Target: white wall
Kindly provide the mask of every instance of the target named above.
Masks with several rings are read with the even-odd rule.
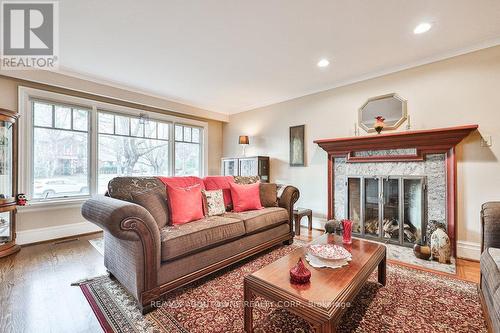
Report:
[[[357,118],[357,109],[370,97],[395,92],[408,99],[408,111],[411,116],[412,129],[426,129],[478,123],[480,132],[484,136],[492,135],[493,146],[489,148],[480,147],[480,133],[474,133],[457,146],[458,168],[458,256],[479,259],[480,227],[479,215],[481,203],[492,200],[500,200],[500,164],[498,160],[500,153],[500,46],[476,52],[342,87],[231,116],[229,123],[223,125],[223,156],[229,156],[241,153],[236,139],[240,135],[249,135],[251,140],[246,155],[258,154],[271,156],[271,180],[294,184],[300,189],[301,195],[298,205],[312,209],[316,216],[325,217],[327,212],[327,157],[325,152],[314,144],[312,140],[353,135],[353,128]],[[288,167],[289,148],[288,139],[289,126],[306,124],[306,167]],[[336,66],[333,62],[331,71]]]

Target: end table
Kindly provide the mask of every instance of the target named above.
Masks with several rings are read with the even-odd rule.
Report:
[[[312,230],[312,209],[298,208],[297,209],[293,211],[295,228],[295,233],[296,235],[300,235],[300,222],[303,217],[306,216],[308,217],[308,230]]]

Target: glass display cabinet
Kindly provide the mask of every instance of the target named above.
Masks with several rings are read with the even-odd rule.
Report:
[[[222,175],[227,176],[259,176],[262,182],[269,182],[269,156],[254,156],[252,157],[244,157],[238,158],[236,157],[222,158],[221,163],[221,171]]]
[[[17,191],[17,130],[16,126],[17,114],[6,110],[0,109],[0,258],[19,251],[20,247],[15,243],[16,233],[15,225],[16,203],[15,195]]]

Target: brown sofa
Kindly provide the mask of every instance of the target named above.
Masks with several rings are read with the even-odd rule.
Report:
[[[109,196],[97,196],[86,201],[82,207],[82,215],[88,220],[96,224],[104,230],[104,262],[107,269],[138,301],[144,314],[155,306],[155,301],[168,292],[261,251],[282,243],[291,244],[294,236],[293,227],[293,206],[299,197],[299,192],[294,186],[287,186],[279,191],[278,207],[268,207],[260,210],[237,213],[228,212],[221,216],[214,216],[177,226],[166,226],[160,229],[151,213],[141,206],[132,202],[132,193],[166,186],[155,177],[120,177],[118,181],[111,180],[108,191]]]
[[[481,275],[480,286],[484,309],[487,315],[488,323],[492,332],[500,332],[500,202],[490,202],[483,204],[481,212],[482,228],[482,252],[480,262],[480,269]]]

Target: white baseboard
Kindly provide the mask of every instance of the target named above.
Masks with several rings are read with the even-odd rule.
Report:
[[[457,241],[457,257],[466,259],[479,260],[481,252],[481,248],[479,243],[464,241]]]
[[[75,223],[57,226],[48,227],[18,231],[16,235],[16,243],[22,245],[66,237],[101,231],[101,229],[95,225],[89,222],[78,222],[80,223]]]
[[[326,219],[318,218],[314,216],[313,215],[312,224],[313,229],[324,230],[324,226],[326,222]],[[308,226],[308,221],[307,217],[304,217],[301,221],[301,226],[306,227]]]

